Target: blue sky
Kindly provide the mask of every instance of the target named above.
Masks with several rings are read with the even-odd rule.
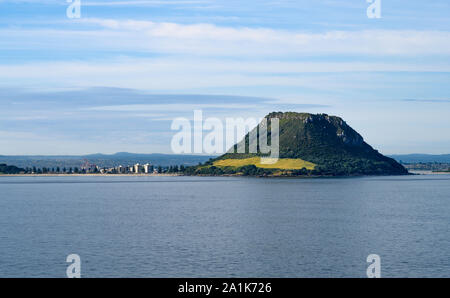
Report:
[[[171,120],[179,116],[192,117],[194,109],[203,109],[205,117],[261,117],[272,111],[291,111],[334,114],[342,117],[363,136],[367,142],[385,154],[404,153],[450,153],[450,4],[449,0],[419,1],[382,0],[382,19],[367,19],[366,10],[369,5],[365,0],[319,0],[315,1],[285,0],[238,1],[234,0],[119,1],[81,0],[81,19],[69,19],[66,15],[67,2],[63,0],[25,1],[0,1],[0,154],[60,154],[111,153],[122,151],[147,153],[156,152],[170,153]]]

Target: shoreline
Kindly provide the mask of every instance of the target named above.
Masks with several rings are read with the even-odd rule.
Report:
[[[85,176],[94,177],[98,176],[99,177],[161,177],[159,176],[165,177],[182,176],[184,175],[176,174],[0,174],[0,177],[81,177]]]
[[[409,172],[416,175],[437,175],[450,174],[450,172],[438,172],[423,170],[410,170]]]
[[[187,175],[175,173],[147,174],[96,174],[92,173],[88,174],[81,174],[76,174],[0,174],[0,177],[183,177],[181,176],[189,177],[193,176],[198,177],[247,177],[270,178],[346,178],[367,177],[398,176],[396,175],[362,175],[340,176],[284,176],[248,176],[231,174],[225,175]],[[417,175],[450,175],[450,172],[442,172],[420,171],[412,171],[407,174],[400,176]]]

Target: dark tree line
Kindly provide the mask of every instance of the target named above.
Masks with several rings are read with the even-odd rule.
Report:
[[[85,173],[87,172],[83,169],[81,170],[77,167],[72,168],[72,167],[69,168],[65,168],[65,167],[61,169],[60,167],[47,168],[47,167],[38,168],[34,166],[32,167],[27,167],[24,169],[24,173],[29,174],[70,174]]]

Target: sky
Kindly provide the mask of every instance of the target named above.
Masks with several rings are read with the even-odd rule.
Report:
[[[362,135],[369,144],[384,154],[428,153],[433,154],[450,153],[450,2],[446,0],[381,0],[381,18],[368,18],[366,11],[370,4],[365,0],[173,0],[145,1],[81,0],[81,18],[68,18],[66,11],[69,4],[65,0],[17,1],[0,1],[0,155],[21,155],[28,154],[53,155],[127,152],[144,153],[171,153],[170,142],[176,132],[170,129],[172,120],[178,117],[192,118],[194,110],[201,109],[205,117],[262,117],[271,111],[291,111],[338,115]]]

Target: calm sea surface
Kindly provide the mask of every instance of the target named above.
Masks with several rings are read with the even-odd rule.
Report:
[[[65,277],[68,254],[78,254],[81,258],[82,277],[366,277],[366,259],[369,254],[378,254],[381,258],[382,277],[450,277],[450,175],[428,175],[424,176],[327,179],[206,178],[196,177],[0,177],[0,277]]]

